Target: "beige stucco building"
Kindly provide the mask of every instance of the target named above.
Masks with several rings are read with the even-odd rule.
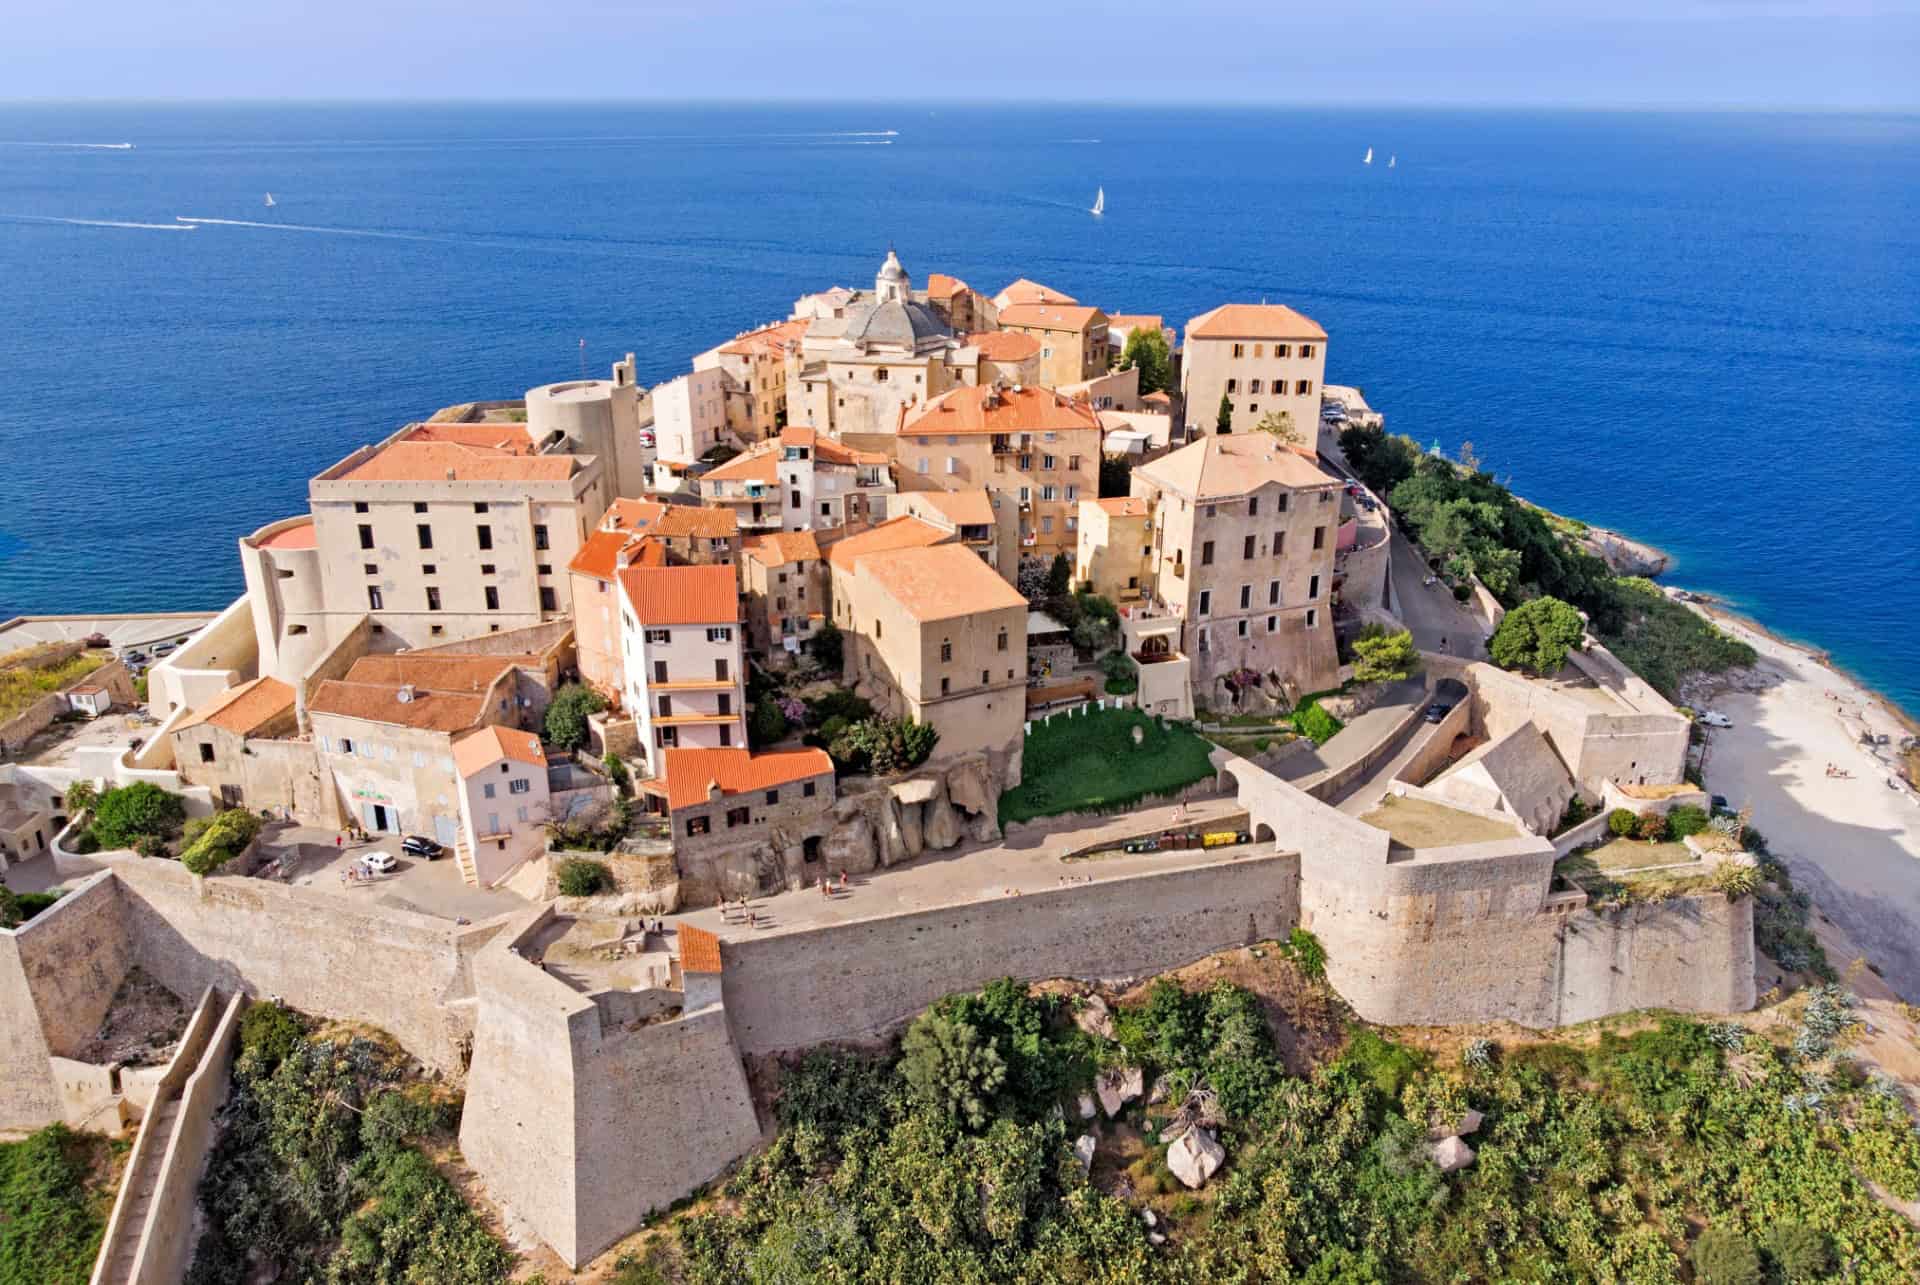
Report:
[[[728,422],[726,389],[729,375],[717,365],[683,374],[653,388],[651,396],[657,460],[689,465],[717,446],[734,444],[735,439]]]
[[[812,531],[771,533],[747,540],[738,565],[749,649],[777,664],[794,655],[826,619],[830,592],[827,564]]]
[[[1209,435],[1159,459],[1134,468],[1131,493],[1147,504],[1151,527],[1150,602],[1178,615],[1184,621],[1180,649],[1193,658],[1196,699],[1204,700],[1221,677],[1241,668],[1275,676],[1303,694],[1336,686],[1338,666],[1331,599],[1341,486],[1306,453],[1284,446],[1267,434]]]
[[[998,322],[1001,330],[1030,335],[1041,343],[1040,382],[1055,388],[1104,375],[1108,368],[1109,346],[1107,317],[1100,309],[1074,304],[1044,303],[1022,303],[1000,308]]]
[[[1319,324],[1286,306],[1225,304],[1190,320],[1187,324],[1181,366],[1181,385],[1185,400],[1185,432],[1188,437],[1214,433],[1223,392],[1233,407],[1232,432],[1247,433],[1273,412],[1286,413],[1301,445],[1315,450],[1320,429],[1320,397],[1325,371],[1327,334]]]
[[[1149,501],[1141,496],[1083,499],[1079,506],[1079,527],[1074,558],[1074,582],[1089,586],[1092,592],[1121,605],[1140,602],[1146,594],[1151,577],[1152,557]]]
[[[716,467],[690,484],[705,505],[730,510],[740,530],[748,532],[821,530],[833,528],[861,528],[884,519],[894,486],[889,456],[878,452],[858,450],[806,426],[785,428],[777,439]]]
[[[524,862],[546,853],[545,824],[553,817],[546,759],[538,735],[492,724],[459,736],[452,744],[464,849],[462,867],[470,865],[476,883],[493,887]]]
[[[788,373],[799,366],[799,344],[809,324],[805,319],[790,319],[743,333],[693,359],[694,372],[718,371],[727,427],[745,441],[760,441],[775,435],[788,421]]]
[[[723,566],[641,566],[627,560],[617,568],[621,599],[621,642],[626,708],[634,716],[640,744],[657,774],[659,750],[675,746],[721,748],[746,745],[740,611],[735,568]]]

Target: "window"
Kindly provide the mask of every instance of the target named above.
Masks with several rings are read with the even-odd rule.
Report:
[[[1297,382],[1295,391],[1297,395],[1310,395],[1313,390],[1313,384],[1311,380],[1301,380]]]
[[[715,627],[707,629],[707,641],[717,643],[732,642],[732,629],[728,627]]]
[[[714,663],[715,671],[715,681],[729,681],[729,661],[725,658],[716,658]]]
[[[1277,616],[1271,615],[1267,619],[1267,632],[1270,634],[1277,632]]]
[[[494,575],[496,572],[496,565],[491,563],[481,564],[480,571],[482,575]]]
[[[551,564],[540,563],[536,565],[536,573],[543,576],[550,575],[554,572]]]
[[[1042,454],[1042,470],[1054,470],[1057,466],[1057,462],[1056,457],[1050,454]]]
[[[791,490],[790,495],[789,504],[797,509],[802,502],[799,490]],[[950,466],[949,471],[953,471]]]
[[[1214,560],[1214,542],[1210,540],[1203,542],[1200,561],[1203,566],[1211,565]]]
[[[368,524],[359,524],[358,529],[360,548],[366,550],[374,549],[374,539],[372,526]]]
[[[732,828],[750,823],[750,810],[746,807],[738,807],[727,810],[726,821],[728,827]]]
[[[423,564],[422,569],[423,575],[431,576],[437,574],[437,568],[436,564],[427,563],[429,564]]]
[[[440,593],[438,587],[428,585],[426,592],[427,611],[438,612],[441,608]]]
[[[950,691],[950,677],[943,676],[940,681],[941,683],[941,695],[946,696]]]
[[[488,512],[488,504],[485,502],[475,502],[473,505],[473,511],[476,513],[484,513]]]
[[[354,512],[363,514],[369,512],[369,506],[367,502],[363,501],[358,501],[353,504]]]
[[[889,382],[890,372],[887,368],[881,367],[875,371],[875,382]]]
[[[1024,485],[1018,488],[1018,499],[1021,504],[1028,504],[1031,500],[1031,488]]]
[[[1280,583],[1278,579],[1269,581],[1269,594],[1268,601],[1269,605],[1277,605],[1279,601],[1279,597]]]
[[[1308,595],[1309,599],[1316,599],[1319,595],[1320,578],[1318,574],[1310,576]]]
[[[720,693],[717,698],[717,713],[722,716],[729,716],[731,712],[731,696],[727,693]]]
[[[997,650],[1005,653],[1008,649],[1008,632],[1006,628],[1002,627],[998,632],[997,637]]]
[[[672,710],[672,698],[668,695],[659,695],[657,699],[657,712],[659,716],[671,716]]]
[[[288,626],[288,632],[290,636],[296,636],[305,635],[308,631],[308,626],[301,624],[293,624]]]
[[[1251,601],[1252,585],[1241,585],[1239,604],[1240,609],[1244,610],[1250,607]]]
[[[1276,512],[1281,513],[1285,513],[1288,508],[1288,498],[1286,494],[1282,493],[1276,497]]]
[[[383,609],[383,600],[381,590],[378,586],[368,586],[367,592],[369,609],[377,611]]]
[[[1081,463],[1082,457],[1078,454],[1069,456],[1068,467],[1070,471],[1079,471],[1081,467]]]
[[[377,564],[363,564],[363,572],[369,576],[378,574],[378,568]]]
[[[1237,359],[1246,356],[1246,346],[1241,343],[1234,343],[1232,346],[1232,357]]]
[[[430,627],[430,634],[433,636],[442,636],[444,633],[444,626],[435,624]]]
[[[1050,515],[1046,515],[1041,518],[1041,529],[1042,533],[1049,534],[1053,533],[1053,524],[1054,518]]]
[[[941,644],[940,653],[940,658],[942,662],[950,662],[952,659],[952,647],[951,642],[947,640],[943,640]]]
[[[547,526],[543,524],[537,524],[533,527],[534,541],[535,550],[547,550],[550,546]]]
[[[550,586],[542,586],[538,589],[540,606],[543,612],[557,612],[557,597],[556,590]]]
[[[1312,549],[1319,550],[1324,547],[1325,526],[1318,526],[1314,528],[1312,545]]]
[[[485,603],[486,609],[490,611],[498,610],[500,604],[498,587],[492,585],[484,586]]]
[[[1248,634],[1248,621],[1244,618],[1237,621],[1237,636],[1245,638]]]
[[[918,457],[916,464],[916,471],[920,474],[924,475],[929,473],[929,461],[927,457]]]
[[[1073,532],[1077,530],[1077,517],[1070,515],[1065,518],[1065,529],[1069,532]],[[1068,500],[1072,500],[1074,498],[1071,493],[1075,488],[1069,488]]]
[[[1042,501],[1050,502],[1055,501],[1058,497],[1057,488],[1052,484],[1046,484],[1041,487],[1041,492],[1040,497]]]
[[[1064,499],[1069,502],[1075,502],[1077,499],[1078,488],[1077,484],[1070,484],[1065,487]]]
[[[1283,556],[1285,549],[1285,535],[1283,531],[1275,530],[1273,537],[1271,552],[1275,558]]]
[[[1306,614],[1306,625],[1308,629],[1312,629],[1316,627],[1317,623],[1317,609],[1309,609]]]
[[[990,671],[984,670],[982,672],[980,681],[983,686],[990,682]]]
[[[802,787],[803,797],[815,797],[817,790],[816,782],[808,781],[803,783]]]
[[[349,738],[341,738],[337,744],[337,748],[338,752],[344,755],[351,755],[355,753],[353,741]]]
[[[1032,468],[1032,454],[1021,454],[1018,458],[1018,468],[1024,471]]]
[[[415,502],[413,505],[413,511],[417,514],[425,514],[428,510],[428,505],[424,502]]]
[[[417,524],[416,528],[419,548],[423,550],[433,549],[432,529],[430,524]]]
[[[518,777],[511,780],[509,784],[509,794],[525,794],[530,792],[530,779]]]
[[[1198,601],[1197,614],[1204,615],[1209,614],[1210,610],[1210,590],[1202,590]]]
[[[1314,356],[1315,348],[1314,344],[1303,344],[1300,348],[1300,356],[1303,358],[1310,358]]]
[[[661,683],[668,681],[668,672],[667,663],[662,660],[655,660],[654,665],[653,681]]]
[[[200,762],[210,764],[215,761],[215,753],[212,743],[199,743]]]
[[[1237,379],[1229,378],[1226,382],[1225,392],[1230,395],[1239,391]]]
[[[1243,560],[1250,560],[1255,557],[1257,540],[1254,535],[1246,535],[1243,542]]]
[[[529,811],[527,805],[520,805],[517,809],[517,820],[523,823],[529,821]]]
[[[1257,496],[1249,498],[1247,513],[1249,517],[1258,516],[1259,500]]]
[[[1262,392],[1262,380],[1256,378],[1249,381],[1248,390],[1250,394],[1258,394]]]
[[[690,836],[704,835],[710,833],[710,818],[701,816],[689,818],[686,824],[686,833]]]
[[[486,799],[495,799],[497,792],[496,784],[490,783],[483,783],[483,797]]]
[[[671,631],[666,629],[647,629],[644,634],[644,641],[649,644],[668,644],[671,640]]]

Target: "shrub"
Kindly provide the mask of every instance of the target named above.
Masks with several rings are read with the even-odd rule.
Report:
[[[1108,695],[1124,695],[1136,692],[1139,686],[1139,676],[1135,662],[1123,650],[1109,651],[1102,659],[1101,667],[1106,676],[1105,690]]]
[[[1757,1285],[1761,1278],[1758,1254],[1752,1244],[1736,1230],[1730,1227],[1709,1227],[1694,1242],[1690,1255],[1699,1282],[1703,1285]]]
[[[24,917],[19,898],[10,888],[0,883],[0,928],[11,929],[22,923]]]
[[[263,823],[259,817],[245,809],[229,809],[217,813],[202,826],[195,827],[197,831],[181,852],[180,861],[191,873],[205,876],[240,854],[257,835]]]
[[[564,749],[576,749],[588,743],[589,735],[588,716],[607,708],[607,702],[598,692],[582,684],[576,683],[563,686],[556,691],[545,713],[544,726],[546,741]]]
[[[1319,980],[1325,976],[1326,953],[1323,945],[1313,933],[1304,928],[1295,927],[1281,948],[1281,953],[1294,964],[1302,974],[1313,980]]]
[[[261,1073],[269,1073],[288,1056],[304,1037],[304,1028],[298,1016],[291,1010],[277,1002],[264,1001],[251,1004],[242,1015],[239,1034],[241,1055],[250,1057]]]
[[[907,770],[924,762],[931,753],[938,739],[938,731],[931,725],[904,718],[897,720],[869,719],[852,724],[828,746],[828,752],[835,760],[853,770],[868,770],[882,775]]]
[[[1339,720],[1322,708],[1314,698],[1308,698],[1294,711],[1293,722],[1295,729],[1312,740],[1317,745],[1322,745],[1343,727]]]
[[[915,1099],[947,1119],[975,1130],[987,1123],[990,1101],[1006,1079],[1006,1067],[998,1049],[972,1026],[955,1020],[936,1008],[924,1014],[913,1023],[905,1036],[899,1070]]]
[[[837,688],[815,697],[804,700],[807,721],[824,731],[824,725],[829,719],[840,718],[842,730],[849,724],[871,718],[875,711],[871,703],[848,688]]]
[[[557,872],[557,884],[561,895],[573,897],[589,896],[613,890],[615,883],[611,870],[605,863],[595,860],[574,858],[561,862]]]
[[[35,1132],[19,1143],[0,1143],[0,1280],[10,1285],[85,1285],[104,1230],[104,1218],[94,1209],[87,1185],[86,1140],[57,1122]]]
[[[1406,678],[1418,668],[1419,658],[1409,629],[1387,634],[1380,626],[1370,625],[1354,643],[1353,648],[1356,657],[1354,676],[1358,682],[1395,682]]]
[[[1710,819],[1705,810],[1693,805],[1678,805],[1667,813],[1667,833],[1676,841],[1709,829]]]
[[[754,703],[748,722],[749,745],[755,749],[774,744],[784,737],[788,730],[788,722],[779,705],[771,697],[763,697]]]
[[[1617,808],[1610,813],[1608,819],[1608,830],[1617,837],[1627,837],[1633,834],[1639,820],[1631,810],[1624,808]]]
[[[1044,595],[1050,599],[1064,597],[1071,592],[1072,572],[1071,563],[1064,552],[1058,552],[1054,557],[1048,568],[1045,583]]]
[[[1580,644],[1585,632],[1585,625],[1578,611],[1566,602],[1547,596],[1528,601],[1508,612],[1494,632],[1489,649],[1495,663],[1506,669],[1523,669],[1542,675],[1554,674],[1565,664],[1568,652]]]
[[[166,841],[157,835],[146,835],[136,839],[133,844],[133,850],[142,858],[161,858],[168,855]]]
[[[1668,834],[1668,823],[1665,815],[1657,811],[1649,809],[1640,813],[1636,819],[1634,829],[1638,838],[1651,842],[1657,842],[1665,840]]]
[[[1831,1269],[1832,1253],[1825,1234],[1814,1227],[1799,1222],[1774,1222],[1762,1235],[1761,1249],[1772,1262],[1780,1277],[1789,1285],[1823,1279]]]
[[[631,774],[623,759],[613,752],[609,750],[604,756],[602,762],[610,780],[621,795],[628,794],[631,778]]]
[[[1560,830],[1564,831],[1585,822],[1593,815],[1591,807],[1582,796],[1575,792],[1569,799],[1561,819]]]
[[[99,796],[99,790],[92,780],[80,779],[68,786],[64,796],[64,804],[68,814],[77,815],[95,806]]]
[[[149,782],[142,781],[108,790],[100,794],[93,810],[92,832],[102,847],[111,849],[133,846],[143,837],[162,839],[177,832],[184,818],[185,804],[183,797],[168,792]]]
[[[834,674],[840,674],[844,664],[844,640],[840,630],[832,622],[824,622],[805,643],[806,650],[823,668]]]
[[[1754,893],[1760,883],[1756,867],[1730,862],[1721,862],[1713,871],[1712,880],[1713,886],[1731,900],[1736,900]]]

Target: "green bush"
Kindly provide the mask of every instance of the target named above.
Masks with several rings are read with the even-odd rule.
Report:
[[[1624,838],[1632,835],[1638,824],[1638,818],[1631,810],[1624,808],[1616,808],[1608,815],[1608,829],[1615,836]]]
[[[775,699],[771,697],[761,697],[752,707],[748,723],[749,747],[759,748],[775,744],[787,734],[789,726],[788,721]]]
[[[875,712],[872,704],[849,688],[836,688],[818,696],[806,698],[804,702],[808,712],[808,723],[824,732],[826,722],[836,718],[841,720],[841,727],[872,718]]]
[[[1322,707],[1314,697],[1304,699],[1293,714],[1293,724],[1296,730],[1313,741],[1317,745],[1323,745],[1342,729],[1342,723]]]
[[[1139,673],[1135,662],[1123,650],[1109,651],[1102,659],[1101,667],[1105,675],[1104,691],[1110,695],[1127,695],[1136,692],[1139,687]]]
[[[54,1123],[17,1142],[0,1143],[0,1285],[86,1285],[105,1226],[103,1203],[89,1184],[88,1153],[97,1142],[71,1132],[64,1124]]]
[[[1354,679],[1359,682],[1395,682],[1409,677],[1419,666],[1419,657],[1409,629],[1388,634],[1380,625],[1368,625],[1353,643],[1355,662]]]
[[[1323,945],[1313,933],[1304,928],[1294,927],[1280,950],[1308,979],[1319,980],[1325,976],[1326,953]]]
[[[1692,672],[1714,673],[1754,664],[1756,654],[1752,647],[1720,631],[1713,623],[1684,605],[1668,598],[1656,584],[1641,578],[1622,578],[1611,583],[1607,607],[1595,613],[1596,634],[1622,662],[1669,698],[1677,697],[1680,680]]]
[[[1709,828],[1710,819],[1705,809],[1692,805],[1678,805],[1669,810],[1667,817],[1667,832],[1670,837],[1677,840],[1703,832]]]
[[[559,893],[564,896],[575,897],[590,896],[614,890],[616,884],[610,868],[604,863],[596,860],[574,858],[563,861],[558,868],[556,877]]]
[[[261,1073],[270,1073],[305,1037],[305,1028],[299,1017],[293,1010],[273,1001],[261,1001],[248,1005],[241,1018],[239,1037],[241,1055],[251,1058]]]
[[[81,778],[68,786],[63,797],[64,807],[70,815],[77,816],[96,805],[99,795],[99,789],[93,781]]]
[[[1772,1222],[1762,1233],[1761,1248],[1782,1280],[1789,1285],[1824,1280],[1832,1267],[1832,1253],[1826,1235],[1815,1227],[1800,1222]]]
[[[844,640],[840,630],[831,621],[822,623],[806,641],[805,648],[817,663],[830,674],[840,674],[844,666]]]
[[[1636,836],[1642,840],[1652,842],[1664,841],[1668,835],[1668,823],[1665,815],[1649,808],[1638,815],[1634,828]]]
[[[545,740],[563,749],[577,749],[587,744],[590,736],[589,716],[606,708],[608,703],[596,690],[582,684],[575,683],[560,687],[553,695],[544,716]]]
[[[1542,597],[1525,602],[1507,612],[1496,629],[1489,645],[1490,658],[1503,668],[1526,670],[1538,675],[1551,675],[1565,665],[1569,651],[1580,644],[1585,634],[1585,625],[1578,611],[1571,605],[1553,597]]]
[[[205,876],[240,854],[257,835],[263,824],[260,818],[247,809],[227,809],[216,814],[203,825],[195,827],[197,832],[181,852],[180,861],[192,873]]]
[[[630,794],[631,773],[624,760],[610,749],[603,755],[602,764],[610,780],[620,795]]]
[[[1759,1256],[1752,1243],[1732,1227],[1716,1226],[1704,1230],[1693,1244],[1690,1255],[1700,1285],[1758,1285],[1761,1279]]]
[[[903,1041],[900,1072],[915,1100],[949,1121],[975,1130],[986,1124],[992,1099],[1006,1079],[1006,1065],[997,1047],[974,1027],[936,1009],[925,1013],[910,1026]]]
[[[132,847],[142,838],[164,839],[178,832],[185,814],[185,801],[181,796],[170,793],[149,782],[143,781],[110,789],[100,794],[93,810],[92,833],[103,848],[111,849]]]
[[[838,764],[851,771],[869,771],[883,775],[908,770],[925,761],[935,747],[939,733],[932,725],[904,718],[898,720],[868,719],[850,724],[828,747],[828,753]]]

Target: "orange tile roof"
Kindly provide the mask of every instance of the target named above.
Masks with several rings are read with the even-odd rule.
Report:
[[[324,680],[317,685],[308,703],[309,713],[340,716],[378,723],[447,732],[461,731],[479,724],[488,704],[485,694],[439,692],[415,688],[411,701],[400,701],[400,685],[355,683],[339,680]]]
[[[524,423],[472,423],[431,422],[411,427],[403,440],[415,442],[442,442],[473,446],[515,455],[533,455],[535,446]]]
[[[746,333],[719,347],[720,352],[731,355],[781,355],[787,342],[796,342],[804,336],[809,324],[808,319],[791,319]]]
[[[972,490],[911,492],[909,503],[924,503],[956,525],[995,525],[991,498],[984,489]]]
[[[401,439],[390,443],[347,471],[324,481],[416,481],[421,482],[460,481],[561,481],[575,474],[577,457],[564,454],[538,456],[449,442]]]
[[[611,580],[617,568],[620,550],[636,539],[630,532],[615,530],[595,530],[589,534],[568,566],[570,572],[590,575],[602,580]],[[644,544],[652,544],[652,541],[640,540]]]
[[[290,550],[317,548],[317,529],[310,516],[297,524],[286,528],[260,541],[256,547],[268,549],[283,549]]]
[[[244,736],[294,710],[296,695],[293,688],[280,680],[264,676],[228,689],[191,714],[175,731],[183,731],[204,723]]]
[[[1159,329],[1164,328],[1164,317],[1156,314],[1108,314],[1109,326],[1113,328],[1132,329],[1138,328]]]
[[[486,655],[463,653],[396,653],[364,656],[355,661],[343,677],[349,683],[397,685],[411,683],[417,687],[447,692],[486,692],[508,667],[544,668],[541,658],[532,654]]]
[[[609,530],[634,530],[646,525],[657,519],[666,506],[663,502],[645,499],[628,498],[615,498],[600,519],[599,527]]]
[[[710,785],[717,785],[725,796],[768,789],[833,772],[832,761],[825,751],[815,748],[781,750],[753,753],[741,748],[675,748],[662,750],[662,775],[666,778],[669,808],[674,810],[707,802]]]
[[[827,554],[832,566],[851,571],[856,560],[867,554],[911,547],[925,547],[945,542],[952,538],[949,533],[920,519],[909,516],[892,519],[861,533],[840,540],[832,545]]]
[[[998,319],[1002,327],[1028,327],[1047,330],[1079,333],[1089,330],[1095,323],[1106,319],[1099,309],[1094,307],[1045,303],[1014,304],[1001,310]]]
[[[1148,502],[1142,497],[1127,496],[1102,498],[1094,501],[1103,511],[1115,516],[1145,516],[1148,512]]]
[[[669,566],[661,567],[632,567],[620,572],[618,577],[637,619],[644,626],[686,625],[699,624],[716,625],[736,622],[739,617],[738,594],[734,568],[727,566]]]
[[[1010,305],[1034,303],[1077,304],[1077,300],[1071,296],[1026,278],[1020,278],[1006,286],[996,298],[1005,300]]]
[[[650,536],[673,537],[733,538],[738,532],[737,520],[731,508],[666,503],[648,500],[621,498],[614,500],[600,521],[601,529],[643,533]]]
[[[715,481],[756,481],[765,483],[777,481],[777,461],[772,448],[761,448],[736,457],[704,474],[702,480]]]
[[[1071,399],[1049,389],[1028,385],[1017,389],[980,385],[955,388],[917,409],[903,409],[900,436],[1090,430],[1098,432],[1098,419],[1088,404]]]
[[[1024,611],[1028,601],[975,553],[958,543],[922,548],[904,548],[871,553],[861,558],[854,574],[877,582],[913,620],[923,623],[968,616],[987,611],[1016,607]]]
[[[1275,339],[1324,340],[1328,335],[1317,322],[1284,305],[1225,304],[1190,320],[1186,329],[1187,339]]]
[[[815,445],[818,435],[815,429],[807,426],[790,426],[781,430],[778,436],[780,443],[785,446],[808,447]]]
[[[1038,355],[1042,346],[1040,340],[1034,336],[1014,331],[994,331],[969,334],[964,341],[989,360],[1010,362],[1019,361]]]
[[[1137,466],[1134,473],[1191,499],[1202,500],[1247,494],[1271,482],[1289,488],[1333,487],[1337,480],[1322,470],[1308,454],[1277,442],[1270,434],[1257,433],[1208,435],[1157,460]]]
[[[744,551],[767,567],[775,567],[801,561],[819,560],[822,555],[812,531],[768,533],[748,542]]]
[[[1143,395],[1142,402],[1153,402],[1157,404],[1171,405],[1171,393],[1163,389],[1157,391]]]
[[[969,289],[965,282],[955,277],[940,273],[930,273],[927,279],[926,292],[929,299],[948,299]]]
[[[492,766],[503,758],[544,769],[547,763],[538,735],[499,725],[486,725],[453,741],[453,756],[461,777],[470,777]]]
[[[719,940],[715,934],[682,921],[676,928],[682,973],[706,974],[721,973],[723,969]]]

